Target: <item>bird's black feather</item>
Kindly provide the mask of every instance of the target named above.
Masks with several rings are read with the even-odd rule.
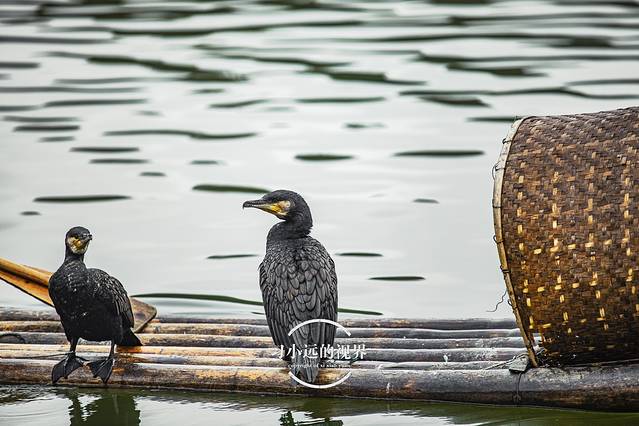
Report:
[[[91,341],[111,341],[111,350],[109,356],[104,362],[94,362],[90,364],[92,371],[106,383],[110,377],[113,366],[114,345],[133,346],[142,345],[131,329],[135,323],[130,301],[124,288],[118,280],[100,269],[88,269],[84,263],[84,254],[92,237],[88,230],[78,226],[68,232],[65,240],[66,250],[64,262],[49,280],[49,293],[60,319],[67,338],[71,344],[71,350],[68,356],[54,367],[51,378],[54,383],[62,377],[66,377],[74,370],[82,366],[75,354],[76,346],[80,338]]]
[[[92,341],[114,340],[116,344],[120,344],[123,339],[126,330],[134,326],[133,312],[126,292],[119,281],[104,271],[97,269],[87,269],[82,261],[76,260],[69,262],[65,262],[52,276],[49,282],[49,292],[68,339],[76,337]]]
[[[260,284],[268,326],[275,344],[289,350],[294,347],[298,350],[314,346],[319,348],[333,346],[336,326],[320,322],[305,325],[289,336],[289,331],[302,322],[315,319],[337,320],[337,277],[333,260],[321,243],[308,235],[312,224],[310,210],[300,196],[289,191],[277,191],[266,196],[261,200],[266,200],[270,197],[276,199],[290,195],[296,208],[284,222],[276,224],[268,234],[266,254],[259,268]],[[316,365],[300,371],[302,379],[313,382],[318,373]]]

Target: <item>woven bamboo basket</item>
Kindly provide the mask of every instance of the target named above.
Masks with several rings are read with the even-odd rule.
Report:
[[[516,121],[506,139],[496,168],[493,205],[496,240],[502,269],[513,309],[524,338],[533,365],[569,365],[639,359],[639,258],[639,107],[610,111],[576,115],[527,117]],[[535,337],[540,337],[541,351],[535,351]]]

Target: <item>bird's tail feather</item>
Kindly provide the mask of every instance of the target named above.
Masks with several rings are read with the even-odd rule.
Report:
[[[313,383],[316,381],[319,371],[319,358],[315,357],[305,356],[303,352],[297,352],[293,358],[290,367],[292,372],[295,376],[308,383]]]
[[[142,346],[142,344],[138,337],[135,335],[131,329],[127,329],[124,331],[124,335],[122,340],[119,344],[119,346],[131,347],[134,346]]]

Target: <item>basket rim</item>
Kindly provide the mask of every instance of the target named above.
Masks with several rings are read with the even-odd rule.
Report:
[[[503,145],[497,162],[494,167],[495,174],[494,176],[493,199],[492,203],[495,234],[495,240],[500,262],[500,268],[503,274],[504,279],[515,319],[520,330],[530,360],[533,366],[537,367],[539,363],[534,348],[534,337],[530,331],[525,327],[517,304],[511,279],[507,256],[503,239],[502,224],[502,210],[501,206],[504,174],[512,142],[517,133],[519,128],[524,121],[536,117],[534,116],[525,116],[514,121],[507,135],[502,141]]]

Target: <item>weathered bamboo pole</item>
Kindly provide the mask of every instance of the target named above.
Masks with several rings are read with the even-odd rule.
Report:
[[[340,345],[363,345],[367,348],[386,349],[442,349],[465,348],[524,348],[521,338],[505,337],[504,338],[468,339],[408,339],[374,338],[359,339],[353,338],[336,338],[336,343]],[[156,346],[191,346],[263,348],[272,347],[273,343],[271,337],[235,336],[220,335],[216,336],[195,334],[152,334],[140,333],[138,336],[143,345]],[[36,332],[21,332],[18,333],[25,343],[61,344],[67,341],[66,336],[62,333]]]
[[[231,348],[209,347],[181,347],[142,346],[138,347],[115,347],[118,354],[157,354],[181,356],[242,357],[265,358],[279,358],[280,354],[280,350],[274,347],[261,349],[257,348]],[[33,351],[41,350],[50,351],[53,353],[63,353],[69,351],[69,344],[26,344],[25,343],[0,343],[0,350],[9,351],[16,348]],[[108,354],[109,348],[106,342],[92,342],[89,344],[81,342],[77,347],[77,351],[83,353],[92,353],[104,355]]]
[[[386,328],[398,328],[442,330],[512,330],[518,328],[513,319],[490,319],[482,318],[460,319],[408,319],[386,318],[345,318],[339,320],[340,324],[347,328]],[[159,316],[148,324],[166,323],[179,324],[187,323],[192,324],[235,324],[265,326],[267,320],[259,318],[223,318],[207,316],[169,315],[165,314]],[[55,321],[60,320],[53,309],[43,310],[24,310],[8,308],[0,308],[0,321],[28,321],[32,320],[47,321]]]
[[[349,328],[351,338],[409,338],[432,339],[486,338],[507,337],[517,337],[521,335],[518,329],[446,330],[399,328]],[[191,334],[266,337],[271,335],[267,326],[240,324],[167,323],[151,322],[142,331],[143,333],[158,334]],[[34,320],[32,321],[0,321],[0,331],[25,332],[35,331],[42,332],[63,332],[61,323],[56,320]],[[337,337],[345,337],[348,335],[342,330],[337,328]]]
[[[52,272],[15,263],[6,259],[0,258],[0,280],[4,281],[31,296],[50,306],[54,306],[48,291],[48,283]],[[156,308],[148,304],[134,298],[130,298],[130,301],[135,321],[133,329],[136,332],[140,330],[151,320],[156,316],[157,312]]]
[[[34,320],[32,321],[0,321],[0,332],[53,332],[60,333],[64,331],[59,320],[49,320],[45,321],[39,320]]]
[[[252,366],[285,368],[288,364],[281,359],[273,357],[269,358],[257,358],[238,356],[215,356],[193,355],[171,355],[147,353],[119,353],[117,357],[118,363],[143,363],[168,364],[177,366],[182,365],[200,365],[204,366],[208,365],[219,366]],[[62,359],[62,352],[55,352],[40,350],[17,350],[9,351],[0,349],[0,359],[22,359],[45,360],[58,360]],[[100,351],[78,351],[77,355],[89,360],[94,360],[104,358],[109,351]],[[388,362],[384,363],[380,361],[379,365],[388,364],[393,364]],[[367,368],[375,368],[373,363]]]
[[[146,353],[119,353],[117,362],[131,362],[182,365],[250,366],[286,368],[288,363],[278,358],[260,358],[224,356],[186,355],[173,355]],[[402,363],[386,361],[375,361],[362,360],[351,363],[336,360],[335,365],[341,368],[358,368],[420,370],[444,370],[506,368],[504,363],[487,361],[467,362],[406,362]],[[11,349],[0,349],[0,359],[62,359],[61,352],[36,348],[24,348],[31,345],[13,345],[17,346],[25,346]],[[100,351],[85,352],[79,351],[77,354],[88,359],[104,356],[104,348]]]
[[[0,271],[16,276],[21,277],[36,284],[47,286],[52,272],[47,272],[40,269],[30,267],[12,262],[6,259],[0,258]]]
[[[444,330],[430,329],[396,328],[356,328],[352,327],[348,329],[351,338],[411,338],[422,339],[473,338],[520,337],[519,329]],[[143,333],[184,333],[221,335],[250,336],[271,336],[267,326],[239,324],[170,323],[152,322],[145,327]],[[347,337],[347,333],[340,329],[336,329],[336,337]]]
[[[0,321],[30,321],[34,320],[41,321],[59,321],[59,317],[53,308],[47,309],[24,309],[14,308],[0,307]]]
[[[514,404],[630,411],[639,410],[639,366],[557,369],[533,369],[522,375],[511,373],[507,370],[410,371],[379,369],[354,369],[349,371],[350,375],[343,383],[328,389],[310,389],[293,382],[285,368],[251,367],[232,367],[180,365],[117,362],[108,386],[182,389],[288,394],[310,394],[324,396],[368,397],[388,399],[410,399],[510,405]],[[0,382],[44,384],[48,383],[51,370],[56,361],[13,359],[0,359]],[[93,379],[86,368],[77,371],[69,379],[60,382],[88,386],[100,386],[98,379]],[[345,371],[338,369],[323,369],[319,377],[319,384],[330,384],[344,377]]]
[[[505,329],[510,329],[517,328],[515,321],[511,319],[494,319],[480,318],[458,319],[430,319],[376,318],[341,318],[337,321],[346,328],[406,328],[423,329],[456,330]],[[157,321],[161,323],[218,323],[237,324],[266,325],[266,319],[233,319],[205,316],[171,315],[158,316]]]
[[[367,349],[364,358],[371,361],[406,362],[447,362],[506,361],[524,352],[522,349],[510,348],[495,348],[433,349]],[[212,347],[142,346],[140,347],[118,347],[118,353],[137,353],[194,356],[236,356],[243,357],[276,358],[280,357],[280,350],[276,348],[234,348]],[[106,344],[94,344],[88,345],[81,343],[78,347],[79,352],[99,352],[105,354],[109,351]],[[68,351],[68,344],[55,344],[51,345],[35,344],[27,345],[33,348],[45,348],[60,352]],[[18,342],[13,343],[0,343],[0,349],[11,349],[11,347],[18,347]]]

